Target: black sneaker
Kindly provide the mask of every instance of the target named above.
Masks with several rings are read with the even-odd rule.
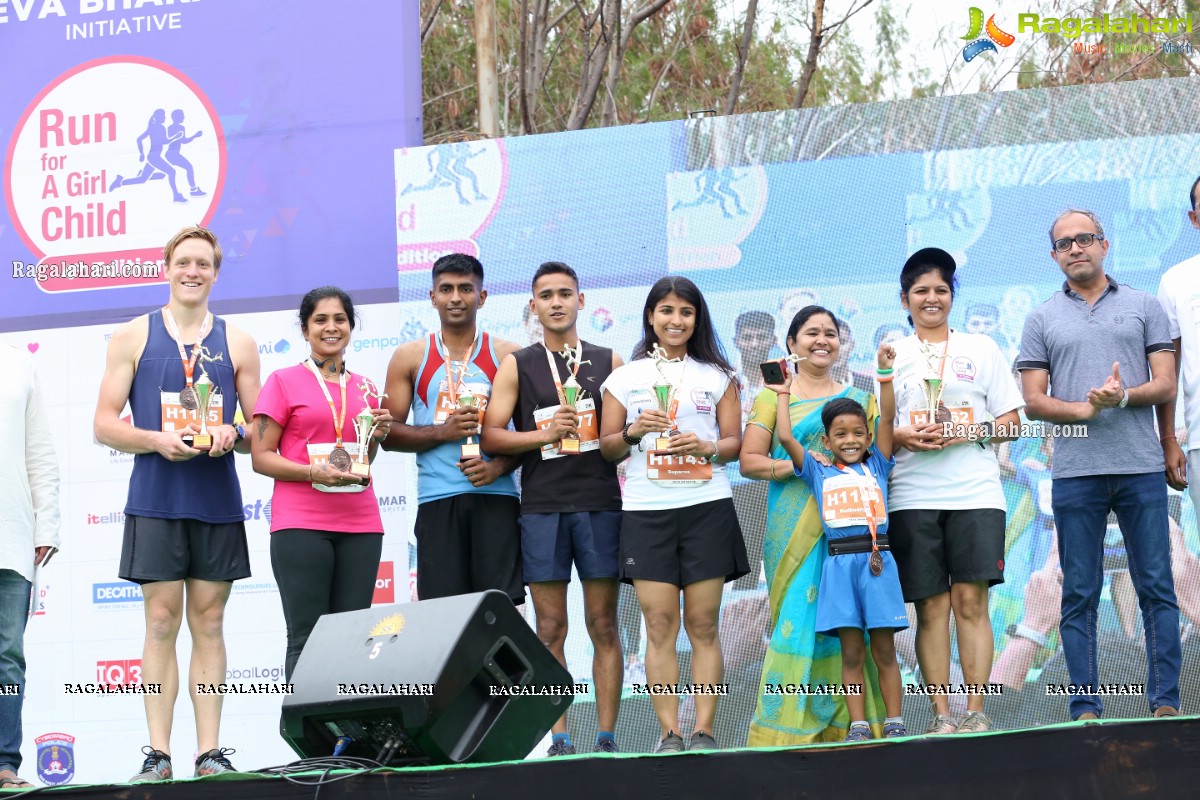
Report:
[[[173,771],[171,757],[164,752],[146,746],[141,750],[146,756],[140,772],[128,781],[132,784],[168,781],[173,779]]]
[[[614,739],[607,739],[600,740],[595,746],[593,752],[600,753],[619,753],[620,751]]]
[[[682,737],[670,730],[665,737],[663,737],[654,750],[655,753],[669,753],[684,752],[685,748]]]
[[[709,733],[697,730],[691,735],[688,747],[688,751],[713,750],[720,749],[718,744],[713,736]]]
[[[237,752],[231,748],[220,748],[211,750],[200,755],[196,760],[194,777],[201,777],[223,773],[237,772],[225,755]]]
[[[573,744],[563,741],[552,742],[546,753],[548,757],[571,755],[575,755],[577,752]]]

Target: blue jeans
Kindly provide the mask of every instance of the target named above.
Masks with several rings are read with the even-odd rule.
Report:
[[[0,770],[10,769],[16,773],[22,762],[20,750],[22,736],[21,717],[25,679],[25,665],[23,640],[32,584],[15,571],[0,568]],[[12,685],[18,686],[17,695],[7,694],[3,689]]]
[[[1060,631],[1070,681],[1076,685],[1099,686],[1097,643],[1098,607],[1104,581],[1103,542],[1110,510],[1116,514],[1124,540],[1130,574],[1143,617],[1147,658],[1146,694],[1151,712],[1164,705],[1179,709],[1179,685],[1181,665],[1180,621],[1171,568],[1166,485],[1162,473],[1088,476],[1053,480],[1052,500],[1063,579]],[[1073,720],[1086,712],[1102,715],[1104,705],[1097,694],[1072,695],[1069,708]]]

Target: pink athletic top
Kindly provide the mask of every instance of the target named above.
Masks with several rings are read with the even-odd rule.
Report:
[[[307,443],[335,443],[333,415],[313,373],[303,363],[271,373],[260,393],[253,413],[265,415],[283,426],[278,450],[285,459],[300,464],[309,464]],[[329,493],[316,490],[306,481],[276,481],[273,492],[270,525],[271,532],[295,528],[352,533],[383,533],[383,527],[373,485],[358,493]],[[343,430],[343,441],[353,444],[356,439],[353,417],[365,407],[361,390],[362,376],[347,373],[347,407]],[[340,411],[340,390],[337,380],[326,383],[335,406]]]

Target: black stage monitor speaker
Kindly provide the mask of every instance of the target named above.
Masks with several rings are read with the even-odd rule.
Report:
[[[350,740],[342,755],[403,762],[454,763],[523,759],[571,704],[573,685],[571,675],[542,644],[503,592],[488,592],[326,615],[317,620],[291,678],[296,692],[283,700],[282,732],[291,747],[304,758],[331,755],[340,740]]]

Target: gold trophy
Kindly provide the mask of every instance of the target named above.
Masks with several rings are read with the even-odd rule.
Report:
[[[197,450],[208,451],[213,447],[213,436],[208,430],[207,425],[209,410],[212,400],[217,395],[217,388],[208,377],[206,372],[202,371],[201,375],[194,385],[196,400],[196,407],[200,422],[200,431],[192,436],[192,447]]]
[[[928,422],[942,424],[952,421],[952,417],[949,411],[941,402],[942,393],[944,389],[944,381],[942,377],[942,363],[947,356],[944,351],[939,354],[931,343],[925,341],[920,349],[926,360],[928,369],[925,376],[921,379],[924,398],[928,412]]]
[[[590,360],[582,360],[582,343],[576,348],[572,348],[569,344],[565,344],[561,354],[570,373],[567,379],[563,384],[563,395],[567,405],[574,408],[582,397],[583,390],[576,377],[576,373],[583,364],[591,364]],[[569,435],[562,438],[559,443],[559,453],[580,453],[580,441],[577,435]]]
[[[364,379],[359,388],[363,391],[364,408],[354,419],[354,424],[359,453],[351,465],[349,472],[354,475],[361,478],[368,478],[370,474],[369,452],[372,439],[375,432],[379,426],[371,412],[370,398],[376,398],[382,401],[387,393],[379,394],[373,385]]]
[[[674,388],[663,371],[663,364],[680,359],[670,359],[667,355],[667,351],[660,344],[655,343],[648,355],[654,361],[660,377],[653,386],[656,402],[660,411],[669,415]],[[654,448],[657,452],[669,449],[672,443],[671,437],[679,432],[673,429],[656,437]],[[675,422],[672,418],[672,427]]]
[[[478,407],[478,398],[465,384],[460,384],[457,403],[459,408],[472,407]],[[461,446],[461,451],[460,458],[465,459],[477,457],[481,457],[481,451],[479,443],[475,441],[474,436],[468,435],[466,439]]]

